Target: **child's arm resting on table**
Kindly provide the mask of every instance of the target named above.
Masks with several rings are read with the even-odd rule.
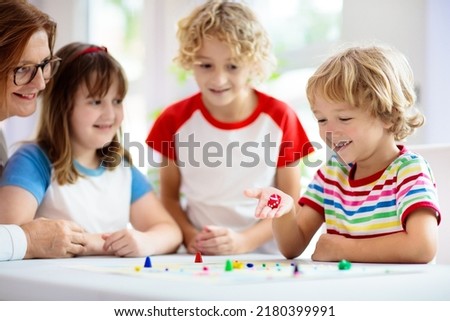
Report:
[[[431,209],[423,208],[415,211],[409,215],[406,224],[405,231],[383,236],[371,237],[362,239],[348,238],[344,236],[331,234],[321,234],[311,259],[318,261],[339,261],[343,259],[356,262],[389,263],[428,263],[435,257],[437,246],[437,225],[436,215]],[[246,190],[247,196],[259,199],[255,214],[258,218],[273,218],[273,232],[281,253],[287,258],[294,258],[302,253],[317,230],[323,222],[320,215],[310,207],[306,205],[302,207],[294,207],[292,197],[274,188]],[[277,194],[281,196],[281,201],[279,207],[273,209],[266,206],[271,194]]]
[[[312,256],[313,260],[324,261],[338,261],[342,259],[358,262],[389,263],[428,263],[434,258],[437,248],[437,226],[436,215],[429,209],[419,209],[409,215],[407,220],[405,231],[382,236],[359,239],[347,238],[343,236],[327,234],[322,234],[317,243],[315,252]]]

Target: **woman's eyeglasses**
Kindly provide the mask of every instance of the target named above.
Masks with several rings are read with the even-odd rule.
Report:
[[[46,60],[39,64],[29,64],[18,67],[13,70],[14,74],[14,84],[18,86],[22,86],[30,83],[35,77],[37,73],[39,68],[41,68],[44,80],[48,81],[54,76],[61,62],[61,58],[57,57],[53,57],[50,59]]]

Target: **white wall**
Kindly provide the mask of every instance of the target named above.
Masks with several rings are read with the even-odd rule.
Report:
[[[33,0],[29,2],[33,3],[50,16],[58,23],[57,35],[55,49],[58,50],[61,46],[73,41],[87,41],[88,37],[88,13],[87,6],[88,0],[66,0],[62,1],[54,0]]]
[[[412,67],[415,77],[418,94],[418,102],[417,107],[426,115],[426,124],[408,139],[408,143],[443,143],[450,142],[450,132],[446,123],[450,116],[450,97],[447,93],[450,89],[450,38],[448,34],[450,27],[450,0],[344,0],[342,42],[381,42],[394,46],[406,55]]]
[[[146,51],[145,64],[144,68],[149,71],[145,75],[145,79],[144,83],[146,95],[146,105],[153,109],[164,107],[173,102],[186,96],[188,92],[174,92],[173,88],[182,89],[175,83],[176,77],[171,76],[169,68],[176,53],[178,43],[176,39],[177,22],[180,17],[186,14],[186,10],[192,6],[191,1],[169,0],[163,1],[144,1],[144,11],[150,14],[144,21],[144,37]]]
[[[426,0],[350,0],[344,0],[343,15],[343,29],[342,42],[383,43],[394,47],[403,53],[408,59],[414,72],[416,85],[418,92],[422,93],[425,80],[425,42],[426,34],[425,30],[426,20],[425,10],[426,6]],[[425,130],[421,127],[414,136],[407,139],[418,144],[425,141]],[[429,112],[423,107],[421,95],[420,94],[417,105],[424,113]]]
[[[428,0],[426,10],[426,40],[425,44],[426,52],[424,63],[426,67],[426,72],[423,84],[423,105],[426,106],[428,111],[427,116],[429,126],[426,127],[426,141],[431,143],[446,143],[450,142],[450,132],[448,123],[450,119],[450,40],[449,32],[450,30],[450,1],[446,0]]]

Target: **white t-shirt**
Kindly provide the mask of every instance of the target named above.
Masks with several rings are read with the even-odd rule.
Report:
[[[233,123],[223,123],[214,118],[204,106],[200,93],[169,106],[156,121],[151,130],[146,141],[149,146],[166,157],[177,161],[181,176],[181,192],[186,201],[186,213],[191,223],[199,230],[208,225],[214,225],[226,227],[236,231],[243,231],[259,222],[254,216],[257,201],[244,196],[243,192],[244,188],[273,186],[277,169],[293,162],[308,154],[312,149],[306,134],[295,112],[283,102],[257,91],[258,103],[253,113],[244,121]],[[264,253],[279,253],[273,239],[255,251]]]
[[[22,146],[11,156],[0,180],[0,186],[16,186],[28,191],[35,197],[39,205],[35,217],[44,217],[50,219],[61,219],[73,221],[90,233],[104,233],[126,228],[128,224],[131,205],[144,195],[152,191],[151,186],[144,175],[135,167],[124,161],[112,170],[107,170],[103,165],[95,169],[88,169],[73,161],[77,171],[83,175],[72,184],[59,185],[53,177],[53,166],[44,151],[35,144],[27,144]]]

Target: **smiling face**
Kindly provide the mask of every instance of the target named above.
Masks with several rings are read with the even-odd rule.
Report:
[[[11,70],[7,83],[6,94],[7,117],[16,116],[24,117],[30,115],[35,112],[36,108],[38,93],[45,88],[46,82],[43,77],[41,68],[40,68],[32,81],[26,85],[18,86],[14,84],[14,74]],[[17,67],[30,64],[38,64],[49,58],[50,58],[50,52],[47,33],[42,30],[33,34],[30,38],[21,57],[19,65]]]
[[[207,108],[212,112],[225,109],[225,108],[237,111],[248,102],[251,96],[252,90],[250,85],[251,69],[248,65],[233,59],[232,52],[227,44],[214,38],[205,38],[202,46],[197,53],[195,62],[193,68],[194,76],[202,94],[203,100]]]
[[[96,150],[101,148],[110,143],[119,129],[123,119],[123,106],[122,101],[123,97],[118,94],[118,81],[114,81],[104,97],[91,97],[85,85],[80,86],[76,92],[74,102],[75,102],[70,121],[71,135],[71,141],[74,157],[81,163],[86,166],[95,166],[94,162]]]
[[[392,134],[388,130],[389,126],[363,109],[352,106],[347,103],[339,103],[329,102],[322,98],[316,96],[315,102],[313,108],[313,112],[319,124],[320,136],[327,144],[331,148],[347,163],[357,163],[362,166],[377,167],[377,163],[382,159],[389,158],[387,153],[391,154],[395,156],[398,151],[395,146],[395,142]]]

